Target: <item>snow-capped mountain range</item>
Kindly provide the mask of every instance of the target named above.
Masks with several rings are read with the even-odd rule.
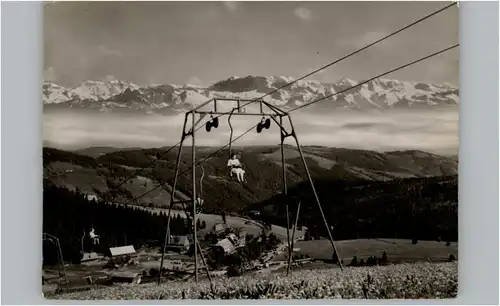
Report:
[[[192,85],[138,85],[124,81],[86,81],[72,88],[68,88],[49,82],[43,83],[43,102],[45,111],[67,109],[83,109],[100,112],[126,112],[169,115],[184,112],[212,98],[231,98],[250,99],[257,98],[292,81],[291,77],[248,76],[246,77],[231,77],[207,87]],[[434,84],[386,79],[378,79],[331,97],[304,109],[320,111],[343,109],[363,110],[368,109],[441,108],[457,107],[459,103],[459,89],[449,84]],[[340,92],[359,83],[346,77],[334,83],[327,83],[310,80],[301,80],[266,97],[266,101],[285,110]]]

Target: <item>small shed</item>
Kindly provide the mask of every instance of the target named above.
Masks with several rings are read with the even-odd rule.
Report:
[[[140,284],[142,279],[142,277],[141,273],[125,271],[121,271],[123,272],[117,272],[112,275],[111,276],[111,281],[114,283],[125,283]]]
[[[99,200],[97,196],[92,194],[90,194],[86,196],[87,200],[89,201],[93,201],[93,200],[97,201]]]
[[[136,254],[136,251],[133,245],[127,245],[129,246],[114,247],[110,248],[110,253],[112,257],[123,256],[128,255],[130,256]]]

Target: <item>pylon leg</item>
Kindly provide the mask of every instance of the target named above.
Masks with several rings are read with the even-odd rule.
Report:
[[[288,262],[287,272],[288,274],[291,269],[291,265],[292,261],[293,251],[295,239],[295,234],[298,223],[299,216],[300,212],[300,208],[301,202],[299,201],[297,208],[295,221],[293,230],[292,234],[291,243],[291,250]]]
[[[194,248],[195,272],[195,281],[198,282],[198,255],[197,257],[198,249],[197,247],[198,245],[196,222],[197,220],[196,203],[196,169],[195,151],[196,147],[195,136],[195,112],[191,112],[192,120],[192,132],[191,136],[192,140],[192,195],[193,217],[193,224]]]
[[[318,196],[312,179],[305,159],[298,139],[296,135],[292,120],[288,115],[289,120],[292,130],[292,135],[295,140],[305,171],[313,193],[316,201],[324,223],[327,230],[332,247],[334,251],[337,255],[339,259],[339,265],[342,271],[343,270],[343,266],[341,261],[340,256],[335,245],[328,223],[325,216]]]
[[[289,258],[291,255],[291,251],[290,230],[289,209],[288,196],[287,198],[288,192],[287,188],[286,171],[285,161],[284,148],[284,141],[286,137],[282,130],[280,131],[281,139],[280,146],[281,154],[282,174],[283,186],[283,190],[285,209],[287,229],[287,234],[288,254]],[[283,119],[280,115],[280,119],[279,121],[281,127],[283,124]],[[289,273],[289,266],[287,269],[287,276]]]
[[[158,282],[158,284],[161,284],[161,272],[163,268],[164,262],[164,258],[167,244],[170,242],[170,232],[171,212],[175,199],[176,187],[178,179],[180,164],[182,153],[183,143],[185,139],[186,133],[185,135],[185,131],[187,120],[187,115],[185,118],[182,133],[181,141],[179,147],[176,164],[175,168],[174,181],[172,188],[171,196],[170,198],[169,209],[167,217],[167,225],[162,252]]]

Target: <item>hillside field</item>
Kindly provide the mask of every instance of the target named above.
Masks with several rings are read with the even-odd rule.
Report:
[[[437,264],[427,263],[420,263],[370,267],[346,268],[343,272],[336,269],[322,269],[311,271],[303,270],[294,272],[288,277],[277,273],[257,276],[253,275],[231,278],[216,278],[214,284],[215,292],[211,292],[209,281],[201,281],[197,284],[193,282],[170,282],[160,286],[156,284],[134,285],[124,285],[95,290],[46,297],[50,299],[69,300],[158,300],[181,299],[433,299],[456,298],[458,289],[458,264],[454,262]]]
[[[376,239],[365,239],[353,240],[335,241],[335,245],[339,253],[339,256],[347,266],[355,255],[359,259],[366,259],[371,256],[380,257],[384,251],[387,253],[388,261],[393,263],[422,261],[439,262],[443,262],[447,261],[451,253],[455,258],[458,258],[458,243],[451,243],[446,247],[446,242],[428,241],[420,241],[416,244],[412,244],[411,240],[397,239],[386,239],[380,238]],[[313,258],[320,259],[331,260],[333,252],[331,244],[329,240],[313,240],[311,241],[299,241],[295,243],[294,247],[300,249],[297,254],[305,254]],[[274,259],[282,260],[286,257],[282,255]]]

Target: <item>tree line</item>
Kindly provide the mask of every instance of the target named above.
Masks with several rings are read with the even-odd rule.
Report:
[[[457,181],[456,177],[442,177],[392,180],[385,182],[364,182],[325,180],[315,182],[317,192],[329,227],[335,240],[370,238],[390,238],[411,239],[416,243],[420,240],[429,240],[458,241],[458,196]],[[279,195],[261,203],[256,207],[262,211],[262,221],[267,224],[278,224],[286,227],[286,214],[285,205],[289,204],[290,220],[294,221],[298,202],[301,201],[299,225],[307,226],[306,240],[322,237],[328,237],[322,217],[309,184],[305,182],[289,190],[288,196]]]
[[[166,213],[155,214],[141,209],[108,204],[102,201],[88,200],[86,196],[78,190],[72,191],[45,183],[43,195],[43,231],[57,237],[59,240],[65,261],[79,262],[82,257],[82,251],[88,252],[93,251],[107,253],[110,247],[133,245],[136,249],[145,246],[160,246],[163,242],[167,223]],[[171,221],[171,235],[184,235],[190,233],[192,227],[187,224],[185,219],[176,214]],[[45,241],[43,246],[44,264],[52,264],[57,261],[56,246],[51,242]],[[88,235],[91,228],[95,228],[95,233],[100,236],[98,245],[93,245]]]

